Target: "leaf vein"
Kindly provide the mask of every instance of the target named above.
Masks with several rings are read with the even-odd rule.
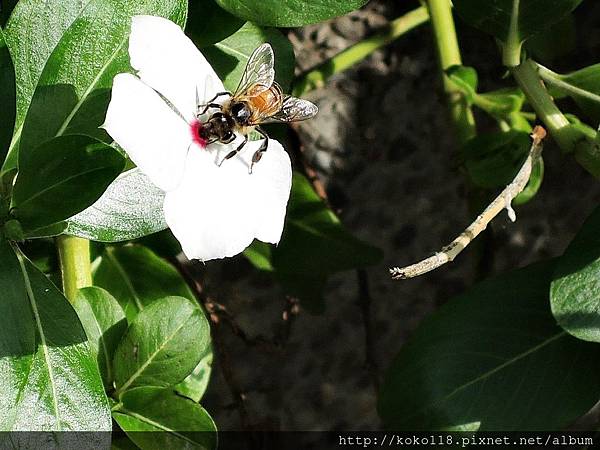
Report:
[[[185,320],[174,330],[172,334],[167,337],[164,341],[147,359],[131,376],[118,390],[118,392],[122,392],[126,390],[135,380],[151,363],[154,359],[175,336],[186,324],[188,320]]]
[[[28,295],[40,337],[45,360],[46,362],[52,395],[53,406],[55,414],[57,427],[56,431],[61,431],[60,416],[57,400],[57,395],[52,366],[45,335],[41,322],[41,320],[37,306],[36,299],[32,289],[30,280],[23,259],[23,257],[18,249],[14,249],[22,272],[27,294]]]

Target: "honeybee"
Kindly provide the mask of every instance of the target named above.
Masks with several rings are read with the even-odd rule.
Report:
[[[205,123],[199,123],[198,136],[207,145],[214,142],[220,142],[226,144],[233,142],[238,131],[243,137],[243,141],[220,161],[219,166],[225,161],[235,156],[248,143],[248,135],[254,129],[264,138],[262,144],[252,157],[251,164],[249,170],[251,174],[253,165],[259,162],[263,154],[267,150],[269,137],[259,125],[267,123],[285,123],[306,120],[316,115],[318,108],[311,102],[283,94],[282,89],[274,80],[274,56],[272,47],[266,42],[254,50],[245,68],[239,84],[234,93],[228,92],[219,92],[206,104],[201,105],[197,103],[197,115],[198,119],[210,109],[217,109]],[[223,96],[229,96],[227,100],[221,104],[214,101]]]

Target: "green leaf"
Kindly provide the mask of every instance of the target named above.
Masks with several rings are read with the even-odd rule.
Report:
[[[293,176],[292,188],[287,217],[282,239],[277,247],[270,247],[265,244],[254,242],[244,254],[258,269],[270,271],[281,282],[288,293],[308,302],[304,305],[314,312],[323,310],[321,292],[328,276],[336,272],[364,267],[378,263],[383,256],[380,250],[356,238],[344,228],[337,216],[329,209],[313,190],[309,181],[296,171]]]
[[[600,309],[600,236],[598,232],[600,228],[600,207],[596,209],[586,221],[563,255],[557,262],[551,286],[551,302],[552,312],[558,324],[573,336],[588,341],[600,342],[600,317],[598,313]]]
[[[575,52],[577,47],[577,30],[575,18],[573,14],[567,14],[561,20],[542,32],[531,37],[525,44],[527,51],[531,53],[535,59],[545,64],[557,62]]]
[[[120,394],[134,387],[143,386],[169,387],[183,381],[194,369],[200,361],[206,348],[210,342],[210,328],[202,310],[195,302],[183,297],[166,297],[156,301],[141,311],[131,323],[124,337],[118,346],[114,358],[115,384]]]
[[[275,270],[272,264],[272,246],[266,243],[256,240],[254,240],[252,244],[244,250],[243,254],[252,264],[256,268],[263,271],[272,272]]]
[[[146,387],[141,387],[127,392],[121,397],[122,405],[113,415],[114,419],[134,443],[144,450],[157,450],[187,448],[214,450],[217,446],[217,429],[210,415],[198,404],[190,400],[176,395],[172,390]]]
[[[147,14],[166,17],[180,24],[184,24],[187,13],[187,2],[183,0],[149,0],[144,2],[112,0],[93,0],[81,12],[64,34],[50,56],[38,81],[23,127],[20,144],[20,153],[28,153],[39,144],[55,136],[78,133],[91,135],[101,139],[109,139],[103,130],[98,128],[103,122],[110,95],[113,77],[118,73],[130,70],[127,45],[132,15]]]
[[[447,69],[446,73],[449,78],[462,93],[467,103],[476,106],[497,118],[504,119],[512,113],[519,112],[523,105],[525,98],[523,92],[515,88],[506,88],[481,94],[477,94],[478,80],[477,72],[473,68],[465,66],[455,65]]]
[[[20,136],[24,119],[40,75],[48,58],[65,31],[92,0],[77,1],[49,0],[42,2],[35,0],[20,0],[16,5],[5,28],[5,37],[15,64],[17,96],[16,138]],[[16,166],[16,152],[11,152],[10,159],[5,166],[2,171]],[[14,144],[10,150],[16,149]]]
[[[12,137],[16,114],[15,85],[15,73],[11,57],[7,47],[2,29],[0,29],[0,99],[2,99],[2,106],[0,109],[0,162],[3,162],[7,154]]]
[[[580,135],[580,139],[575,146],[574,155],[576,160],[582,167],[596,178],[600,178],[600,144],[595,141],[595,139],[585,135]],[[574,131],[578,133],[581,129],[577,126],[571,125],[570,127],[574,129]]]
[[[551,261],[525,268],[479,284],[466,293],[450,301],[422,323],[402,349],[389,370],[379,400],[379,413],[389,428],[409,430],[448,430],[452,429],[518,431],[563,429],[591,408],[600,394],[600,383],[597,374],[600,369],[600,351],[597,346],[574,339],[558,327],[548,309],[548,292],[553,266]]]
[[[468,103],[472,104],[477,91],[478,83],[478,76],[476,71],[474,68],[460,65],[454,65],[445,70],[448,77],[463,93]]]
[[[498,132],[478,135],[471,139],[463,146],[461,153],[466,168],[470,178],[475,185],[485,188],[494,188],[503,187],[511,182],[527,157],[531,143],[528,133],[512,130],[508,132]]]
[[[474,105],[481,109],[498,120],[513,122],[521,118],[516,114],[521,111],[525,98],[523,92],[516,88],[506,88],[480,94],[477,93],[478,81],[477,73],[473,68],[459,65],[455,65],[446,70],[447,76],[462,93],[465,101],[470,105]],[[530,126],[525,120],[519,120],[519,122],[525,122],[525,128],[530,131]],[[515,127],[519,129],[523,127]]]
[[[562,98],[568,96],[572,98],[586,115],[596,123],[600,123],[600,64],[595,64],[564,75],[554,73],[546,69],[541,69],[542,71],[550,74],[550,78],[546,78],[549,83],[550,93],[556,98]]]
[[[216,0],[218,4],[231,13],[248,21],[263,25],[279,27],[296,27],[318,22],[342,15],[359,8],[366,4],[368,0],[287,0],[283,2],[276,0]]]
[[[221,8],[216,2],[212,0],[206,1],[192,1],[189,5],[188,20],[186,26],[186,32],[192,39],[198,47],[205,47],[216,43],[223,40],[236,32],[243,26],[245,22]]]
[[[532,199],[538,192],[542,184],[544,176],[544,162],[542,157],[540,156],[535,162],[533,166],[531,174],[528,182],[523,191],[516,196],[512,202],[513,206],[518,206],[526,203]]]
[[[15,254],[8,243],[2,240],[0,244],[0,287],[2,294],[0,305],[0,406],[0,430],[5,431],[55,431],[64,430],[111,431],[110,411],[96,363],[76,314],[66,299],[48,279],[22,253]]]
[[[68,218],[94,203],[110,183],[114,180],[124,167],[125,159],[117,150],[91,137],[79,135],[71,135],[56,138],[46,142],[29,152],[20,154],[19,174],[13,190],[14,215],[21,221],[24,230],[35,230]]]
[[[246,23],[235,33],[212,46],[201,48],[202,52],[223,82],[226,88],[233,91],[238,85],[245,67],[252,52],[264,42],[269,42],[273,47],[275,58],[275,79],[286,91],[289,87],[294,75],[295,58],[292,46],[288,39],[279,31],[275,29],[263,29],[251,23]]]
[[[521,111],[525,98],[523,92],[517,88],[507,88],[475,95],[473,104],[495,117],[502,119],[509,119],[511,114]]]
[[[2,237],[10,241],[16,242],[20,242],[25,240],[23,230],[20,223],[15,219],[11,219],[6,221],[3,225],[2,230]]]
[[[66,222],[61,221],[56,223],[29,231],[25,233],[24,238],[29,239],[52,237],[57,236],[61,234],[66,230],[67,226]]]
[[[175,260],[182,251],[181,245],[170,229],[165,229],[165,230],[143,237],[133,242],[147,247],[159,256],[168,260]]]
[[[104,383],[107,388],[111,388],[114,377],[112,365],[113,356],[117,346],[127,328],[127,323],[124,312],[116,300],[106,291],[97,287],[88,287],[79,290],[78,294],[74,301],[73,306],[77,313],[87,335],[93,353],[97,360]]]
[[[492,35],[503,43],[504,51],[504,63],[509,66],[518,65],[522,43],[531,36],[544,30],[558,22],[579,5],[582,0],[454,0],[453,4],[456,11],[462,18],[472,26]]]
[[[286,224],[281,241],[277,247],[273,249],[273,265],[279,271],[297,274],[328,274],[373,265],[379,262],[383,256],[380,250],[356,238],[345,229],[338,218],[324,203],[314,191],[309,181],[303,176],[296,172],[293,176],[293,182]]]
[[[163,206],[165,193],[157,187],[141,172],[136,168],[123,173],[112,183],[108,187],[102,196],[91,206],[75,216],[69,219],[66,233],[92,240],[103,242],[116,242],[134,239],[163,230],[167,227],[164,217]]]
[[[213,354],[212,347],[208,345],[198,364],[191,374],[186,377],[183,381],[175,386],[176,392],[189,398],[196,402],[200,402],[209,384],[213,360]]]
[[[128,321],[132,321],[138,312],[155,300],[171,295],[185,297],[191,300],[195,300],[194,296],[185,281],[173,266],[148,249],[140,245],[128,245],[120,247],[106,247],[99,259],[95,261],[93,274],[94,284],[105,289],[114,296],[125,311]]]
[[[531,134],[532,130],[532,127],[527,118],[523,113],[519,112],[515,112],[510,114],[507,118],[509,124],[511,129],[517,131],[522,131]]]

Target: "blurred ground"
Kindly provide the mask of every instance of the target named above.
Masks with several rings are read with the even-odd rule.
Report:
[[[223,364],[216,363],[205,403],[221,430],[241,429],[246,426],[278,430],[367,430],[380,428],[373,378],[380,378],[398,350],[426,314],[473,283],[478,272],[498,273],[562,253],[587,215],[600,201],[600,185],[569,157],[563,157],[553,145],[545,146],[546,177],[540,192],[533,201],[517,209],[517,222],[512,225],[504,214],[493,222],[492,232],[486,237],[489,250],[482,264],[478,262],[478,248],[469,248],[454,263],[414,280],[390,281],[387,270],[390,266],[408,264],[431,254],[458,234],[474,218],[468,211],[466,189],[455,159],[456,146],[446,113],[429,25],[423,26],[378,52],[354,68],[335,77],[328,86],[307,96],[321,107],[318,117],[299,128],[308,161],[317,169],[344,224],[361,238],[385,250],[384,262],[367,270],[370,298],[371,349],[367,350],[356,271],[332,276],[326,289],[327,311],[323,316],[312,316],[301,310],[281,351],[251,338],[287,332],[281,316],[287,302],[281,289],[249,266],[243,258],[208,264],[203,269],[207,295],[225,305],[247,337],[245,342],[225,325],[217,327],[216,342]],[[373,32],[418,3],[373,1],[363,10],[332,21],[290,32],[300,68],[305,70]],[[459,36],[465,64],[478,68],[482,90],[497,87],[503,73],[494,41],[459,24]],[[600,6],[585,2],[578,13],[580,40],[577,54],[555,65],[556,70],[596,61],[588,59],[600,50],[600,34],[592,17],[600,17]]]

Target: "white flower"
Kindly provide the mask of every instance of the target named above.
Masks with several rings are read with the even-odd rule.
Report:
[[[267,151],[249,174],[252,156],[262,141],[251,141],[237,155],[218,166],[217,162],[240,144],[241,136],[229,145],[217,143],[204,147],[197,142],[197,103],[208,103],[216,93],[225,90],[221,82],[201,53],[176,24],[165,19],[151,16],[137,16],[133,18],[129,44],[130,64],[137,72],[137,76],[124,73],[115,77],[104,127],[137,166],[157,187],[166,192],[163,208],[166,221],[188,258],[207,260],[232,256],[241,252],[256,238],[264,242],[278,243],[283,229],[286,207],[291,187],[291,166],[289,157],[277,141],[270,139]]]

